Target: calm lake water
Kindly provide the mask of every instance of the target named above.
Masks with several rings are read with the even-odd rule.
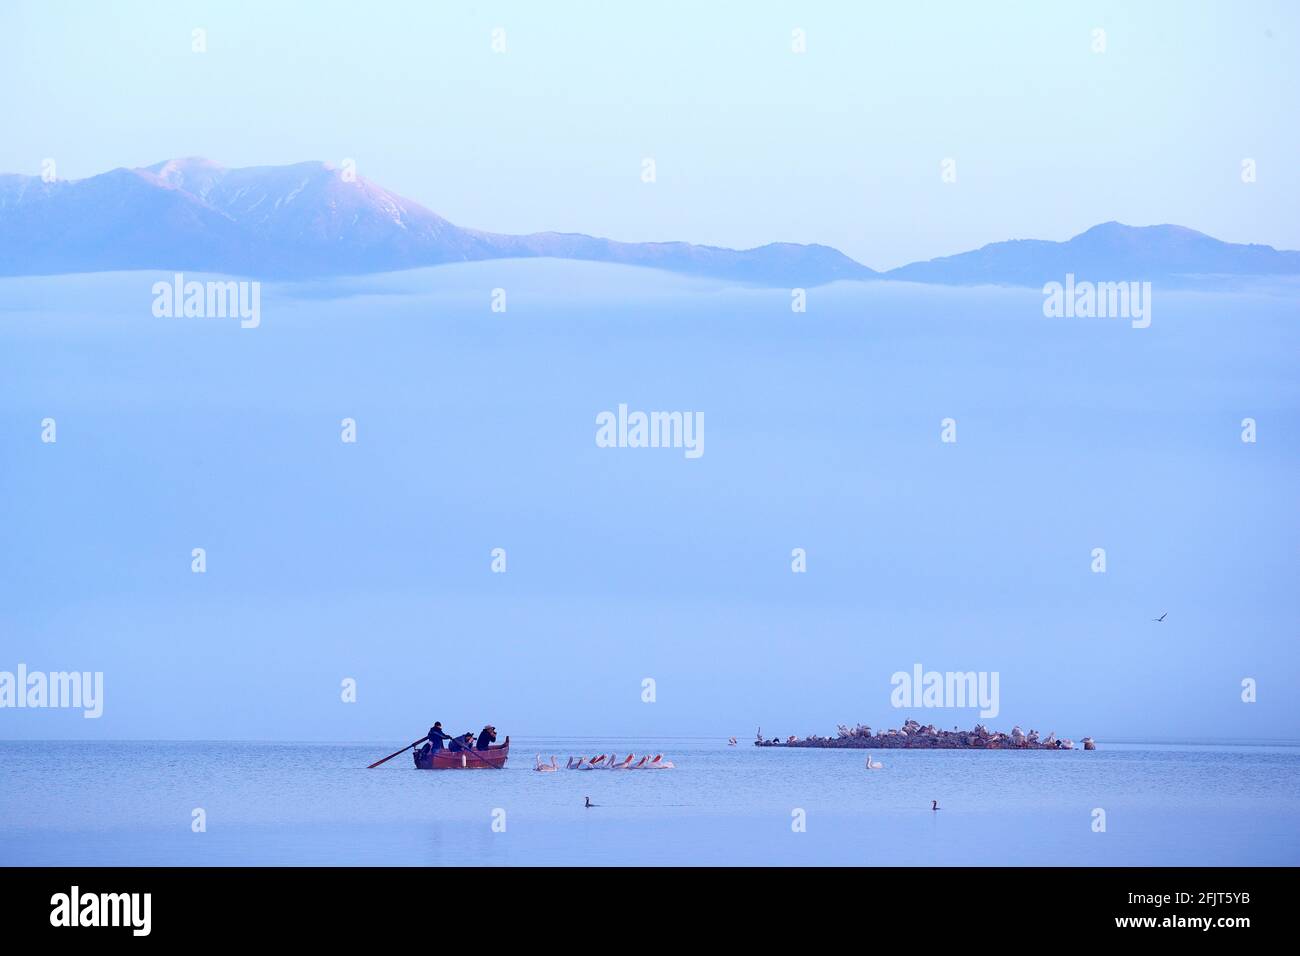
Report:
[[[229,742],[0,742],[0,863],[26,865],[663,865],[927,865],[1203,865],[1300,863],[1300,747],[1104,744],[1098,752],[872,752],[885,769],[867,772],[864,751],[775,750],[701,740],[521,739],[516,739],[505,771],[418,772],[405,754],[372,771],[364,766],[392,749],[386,744],[276,744]],[[621,753],[664,752],[677,769],[654,772],[533,772],[533,755],[595,754],[613,749]],[[207,831],[191,832],[193,809],[206,811]],[[1105,809],[1106,832],[1092,832],[1093,808]],[[806,833],[791,830],[794,810],[806,812]],[[492,830],[499,811],[504,811],[505,832]]]
[[[257,330],[224,320],[154,318],[151,272],[0,280],[0,670],[103,672],[104,716],[86,721],[77,710],[15,709],[0,713],[0,736],[10,739],[379,740],[465,714],[467,725],[647,738],[832,733],[839,722],[897,726],[905,719],[1122,739],[1268,740],[1300,737],[1297,577],[1300,285],[1210,293],[1161,288],[1152,325],[1044,318],[1041,291],[844,282],[810,291],[808,313],[792,313],[790,290],[744,288],[604,264],[522,260],[465,264],[335,282],[266,285]],[[890,675],[925,669],[1000,674],[999,712],[899,713]],[[619,407],[704,414],[705,453],[596,446],[596,416]],[[466,656],[492,665],[481,681],[443,673]],[[496,287],[510,290],[508,313],[489,310]],[[776,791],[785,810],[818,795]],[[1240,440],[1245,417],[1258,419],[1259,442]],[[959,421],[957,444],[941,442],[941,422]],[[526,803],[508,832],[525,842]],[[356,704],[341,702],[342,680],[356,680]],[[508,574],[491,570],[495,548],[508,553]],[[1242,702],[1244,678],[1259,683],[1256,703]],[[358,422],[358,442],[342,442],[343,420]],[[41,441],[46,417],[58,423],[57,443]],[[791,573],[795,548],[807,554],[807,573]],[[192,549],[202,547],[207,570],[193,574]],[[642,698],[646,677],[657,683],[653,707]]]

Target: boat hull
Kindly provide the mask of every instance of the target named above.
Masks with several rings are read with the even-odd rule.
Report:
[[[418,751],[415,755],[415,765],[417,769],[430,770],[448,770],[501,769],[505,766],[509,752],[509,737],[502,745],[491,745],[488,750],[465,750],[454,752],[446,749],[431,751],[427,757],[422,758]]]

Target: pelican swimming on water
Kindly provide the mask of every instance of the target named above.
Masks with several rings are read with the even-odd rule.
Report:
[[[556,761],[556,757],[552,755],[550,764],[544,764],[541,760],[540,755],[537,754],[535,770],[538,772],[555,772],[560,769]]]
[[[883,768],[883,764],[878,761],[873,761],[872,757],[869,754],[866,760],[866,768],[874,770]]]

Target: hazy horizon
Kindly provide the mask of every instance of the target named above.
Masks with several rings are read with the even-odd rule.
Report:
[[[512,733],[638,736],[834,734],[837,723],[1015,726],[1072,737],[1282,739],[1300,725],[1294,589],[1296,396],[1294,294],[1163,292],[1149,329],[1105,320],[1045,320],[1040,291],[843,282],[810,293],[807,314],[791,313],[789,290],[753,289],[604,264],[508,260],[444,266],[352,282],[266,287],[261,325],[152,317],[148,273],[0,280],[3,293],[0,505],[13,547],[0,551],[0,669],[103,671],[105,715],[90,721],[74,710],[5,710],[0,735],[86,738],[303,739],[409,741],[435,719]],[[619,406],[701,410],[707,418],[705,454],[597,447],[597,413]],[[999,713],[890,706],[891,673],[923,668],[1000,673]],[[509,312],[491,312],[490,291],[509,288]],[[1241,421],[1259,419],[1259,443],[1241,442]],[[58,419],[58,444],[40,442],[44,417]],[[793,547],[807,548],[808,572],[790,573]],[[339,442],[344,417],[359,423],[356,444]],[[206,573],[191,573],[191,548],[206,547]],[[1258,680],[1258,702],[1242,703],[1241,680]],[[495,547],[508,549],[508,572],[491,572]],[[357,703],[340,701],[342,679],[357,680]],[[957,420],[958,442],[941,442],[941,421]],[[1089,569],[1097,546],[1108,550],[1106,574]],[[642,701],[644,678],[657,680],[657,701]]]

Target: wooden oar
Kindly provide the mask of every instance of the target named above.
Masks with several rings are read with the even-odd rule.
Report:
[[[504,767],[487,761],[484,757],[478,757],[486,765],[495,769],[499,769],[504,770]],[[468,752],[472,753],[476,756],[479,756],[477,751],[471,747],[472,748],[467,748]],[[506,742],[508,745],[509,738],[508,736]]]
[[[398,751],[383,758],[368,766],[367,769],[372,769],[405,752],[427,740],[427,735],[410,744]]]

